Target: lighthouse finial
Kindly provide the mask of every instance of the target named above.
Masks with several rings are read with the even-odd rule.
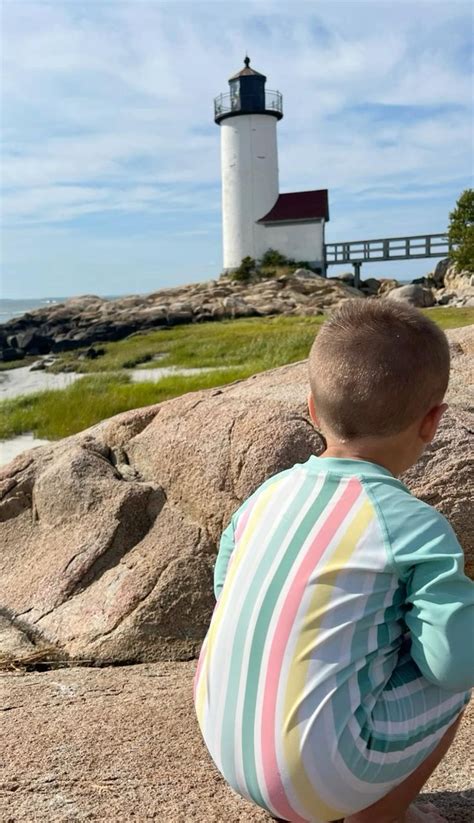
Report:
[[[244,62],[247,68],[249,67],[250,61],[250,59],[247,54],[244,60]]]

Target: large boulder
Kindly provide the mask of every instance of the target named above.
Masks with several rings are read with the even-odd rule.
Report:
[[[381,282],[378,278],[368,278],[365,280],[361,281],[360,287],[362,291],[366,294],[371,296],[376,295],[380,292]]]
[[[212,574],[219,534],[241,502],[269,476],[320,451],[321,442],[306,413],[307,377],[306,362],[280,368],[222,388],[186,395],[158,405],[121,414],[78,435],[23,454],[0,472],[0,612],[38,648],[53,648],[66,656],[95,661],[135,661],[191,658],[198,652],[213,607]],[[473,428],[465,386],[470,365],[469,351],[474,339],[473,327],[449,333],[453,350],[452,405],[441,426],[436,446],[406,475],[409,486],[448,516],[465,547],[469,563],[474,559],[474,524],[468,513],[474,485],[467,456]]]
[[[427,276],[432,281],[436,288],[441,288],[444,286],[445,278],[446,273],[452,264],[449,258],[444,258],[438,262],[433,272]]]
[[[387,299],[404,302],[420,308],[433,306],[435,304],[435,300],[430,289],[424,287],[418,284],[411,284],[395,288],[389,291],[384,295]]]
[[[399,282],[395,279],[385,278],[381,278],[379,282],[380,282],[380,287],[378,292],[379,296],[385,295],[389,292],[399,287]]]

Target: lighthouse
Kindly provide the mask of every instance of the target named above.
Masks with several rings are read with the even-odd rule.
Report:
[[[221,134],[222,214],[223,236],[223,271],[234,271],[247,255],[257,260],[270,248],[278,250],[287,257],[307,261],[315,268],[324,271],[324,227],[329,218],[327,189],[279,194],[277,123],[283,116],[283,104],[281,92],[266,90],[266,76],[250,67],[250,58],[245,57],[244,68],[229,78],[229,92],[214,99],[215,122],[219,125]]]

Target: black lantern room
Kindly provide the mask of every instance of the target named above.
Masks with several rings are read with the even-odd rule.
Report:
[[[215,98],[214,104],[215,116],[215,122],[219,124],[223,119],[234,116],[248,114],[267,114],[272,115],[279,119],[283,118],[282,101],[282,95],[277,91],[269,91],[265,90],[266,76],[250,68],[250,58],[246,57],[244,61],[246,67],[229,79],[230,93],[222,94]]]

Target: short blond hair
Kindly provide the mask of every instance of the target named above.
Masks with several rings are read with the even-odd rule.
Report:
[[[334,434],[344,439],[353,439],[370,436],[384,436],[400,432],[420,418],[431,408],[442,401],[448,385],[450,365],[449,347],[445,334],[427,317],[413,307],[386,299],[355,299],[346,301],[336,309],[322,327],[312,347],[309,358],[309,373],[311,389],[320,421]]]

